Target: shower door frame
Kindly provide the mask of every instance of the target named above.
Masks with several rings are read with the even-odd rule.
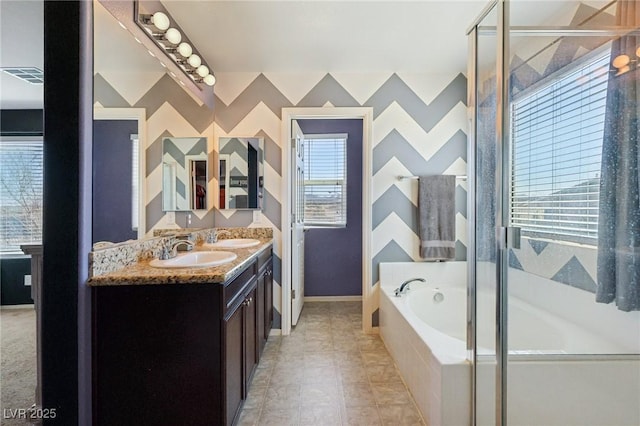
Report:
[[[471,425],[475,426],[477,422],[477,364],[478,360],[477,345],[477,307],[476,198],[477,187],[476,176],[478,170],[476,150],[477,119],[477,52],[480,24],[495,8],[497,12],[496,39],[496,140],[497,152],[495,178],[496,176],[496,241],[498,249],[496,255],[496,301],[495,346],[496,369],[495,378],[495,413],[496,425],[503,426],[507,425],[507,409],[508,345],[507,335],[508,313],[508,243],[507,239],[509,220],[510,157],[509,136],[509,63],[507,59],[509,55],[509,0],[492,0],[483,10],[468,30],[470,60],[468,66],[468,113],[470,129],[468,143],[468,173],[471,189],[468,193],[469,217],[468,274],[467,301],[467,352],[472,363],[471,386]]]

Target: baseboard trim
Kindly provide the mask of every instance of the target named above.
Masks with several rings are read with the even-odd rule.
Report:
[[[4,305],[0,306],[0,309],[3,310],[25,309],[29,308],[34,309],[34,304],[19,304],[17,305]]]
[[[304,296],[304,302],[357,302],[362,301],[362,296],[358,295],[352,296]]]
[[[280,336],[282,334],[281,329],[271,329],[269,335],[269,337],[274,336]]]

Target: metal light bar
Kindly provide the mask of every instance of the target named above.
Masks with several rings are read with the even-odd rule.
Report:
[[[195,82],[211,86],[215,85],[215,78],[209,67],[198,53],[193,45],[168,12],[158,0],[134,0],[134,19],[137,25],[163,50],[170,61],[175,61],[187,76]],[[184,45],[187,49],[186,55],[181,55],[181,49]],[[159,14],[163,22],[159,23],[154,22],[154,17],[158,18]]]
[[[114,16],[121,26],[130,32],[134,38],[138,41],[154,56],[159,59],[162,65],[166,67],[166,71],[197,98],[210,108],[214,109],[214,96],[213,87],[196,82],[194,77],[175,60],[171,57],[171,53],[157,42],[147,30],[146,24],[139,21],[139,3],[143,3],[144,7],[143,14],[147,14],[145,10],[161,11],[170,16],[159,1],[153,0],[146,0],[142,2],[135,0],[97,0],[110,14]],[[174,21],[171,25],[181,33],[183,40],[191,44],[186,37],[184,32]]]

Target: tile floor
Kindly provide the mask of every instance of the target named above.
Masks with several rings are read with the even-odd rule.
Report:
[[[250,391],[237,425],[328,425],[421,425],[425,424],[382,341],[377,335],[366,335],[361,330],[361,302],[337,302],[329,303],[316,302],[305,304],[299,323],[288,337],[274,336],[270,337],[254,376]]]

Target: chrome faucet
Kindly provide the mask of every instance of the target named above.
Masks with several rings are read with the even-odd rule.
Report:
[[[173,243],[165,245],[162,249],[162,251],[159,257],[160,260],[167,260],[173,258],[177,256],[178,247],[183,244],[187,245],[187,250],[192,250],[195,245],[193,241],[187,240],[179,240]]]
[[[396,289],[395,290],[395,296],[398,297],[410,290],[409,284],[412,282],[417,281],[425,282],[427,281],[423,278],[412,278],[402,283],[400,287]]]
[[[218,237],[222,234],[224,234],[231,235],[230,231],[224,230],[214,230],[210,232],[209,233],[207,239],[207,243],[214,243],[218,241]]]

